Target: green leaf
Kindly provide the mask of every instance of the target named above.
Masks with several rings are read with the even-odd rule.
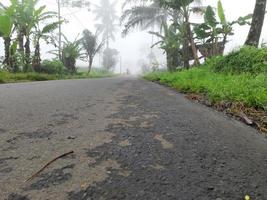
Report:
[[[214,27],[216,26],[217,22],[215,15],[215,13],[211,6],[208,6],[205,13],[204,17],[205,23],[207,23],[209,26]]]
[[[197,38],[201,39],[205,39],[211,36],[211,28],[205,24],[204,23],[199,25],[198,25],[194,27],[194,31],[197,36]]]
[[[15,53],[17,49],[18,43],[17,41],[14,41],[11,46],[10,49],[13,54]]]
[[[57,29],[58,25],[62,22],[55,22],[50,24],[49,24],[45,26],[42,30],[42,34],[44,34],[52,32],[56,29]]]
[[[0,15],[0,34],[4,37],[9,37],[11,33],[13,24],[11,18],[7,16],[3,15]]]
[[[222,24],[226,24],[227,23],[224,10],[222,5],[221,0],[219,0],[218,3],[218,15]]]

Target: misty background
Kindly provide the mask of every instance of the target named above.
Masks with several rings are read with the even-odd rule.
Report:
[[[116,36],[116,40],[110,43],[111,48],[115,48],[120,52],[118,57],[119,61],[117,66],[115,72],[119,72],[122,66],[122,73],[129,69],[131,73],[136,74],[141,72],[141,63],[148,61],[148,55],[153,51],[157,58],[161,66],[165,66],[165,56],[159,48],[155,47],[151,50],[151,45],[158,39],[147,33],[149,31],[141,31],[136,29],[129,33],[126,37],[122,37],[121,33],[123,28],[119,26],[120,24],[119,19],[116,24],[118,24],[118,29]],[[96,29],[95,24],[97,23],[93,12],[94,8],[94,4],[99,5],[99,0],[91,0],[91,4],[90,8],[79,8],[65,7],[61,8],[61,14],[62,18],[66,19],[68,23],[64,23],[62,26],[62,31],[64,35],[66,35],[69,40],[73,40],[80,35],[84,29],[88,29],[94,33]],[[230,21],[237,19],[238,17],[246,15],[253,12],[256,0],[222,0],[226,15],[227,20]],[[235,26],[234,32],[234,36],[229,37],[229,42],[226,47],[226,53],[244,44],[246,38],[249,30],[249,26]],[[54,47],[43,42],[41,45],[42,53],[42,59],[52,58],[55,56],[47,52],[55,48]],[[38,4],[47,6],[47,10],[53,11],[57,11],[57,0],[40,0]],[[122,5],[126,0],[117,0],[116,8],[118,17],[120,17],[122,13]],[[264,24],[262,35],[262,41],[267,41],[267,19]],[[216,8],[217,0],[203,0],[203,5],[210,5]],[[101,56],[97,55],[93,65],[95,67],[101,67]],[[78,60],[77,67],[87,67],[88,64]],[[191,21],[200,21],[203,17],[192,16]],[[3,56],[3,43],[1,40],[0,45],[0,56]],[[1,0],[2,4],[8,5],[9,0]],[[114,3],[114,0],[110,1]]]

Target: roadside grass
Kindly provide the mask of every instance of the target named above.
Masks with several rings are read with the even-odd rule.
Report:
[[[62,75],[58,74],[54,74],[34,73],[10,73],[6,71],[0,71],[0,84],[3,83],[11,83],[22,82],[41,81],[55,80],[68,79],[78,79],[97,78],[101,78],[113,76],[114,74],[110,72],[96,69],[93,69],[89,75],[85,72],[77,72],[77,73],[73,75],[65,74]]]
[[[201,67],[183,71],[179,72],[172,73],[168,72],[150,73],[144,76],[145,78],[151,81],[158,81],[162,84],[169,86],[178,90],[182,92],[189,93],[194,93],[201,94],[206,96],[210,102],[214,103],[222,101],[235,102],[242,103],[246,106],[267,111],[267,74],[263,73],[253,75],[249,73],[237,74],[232,74],[218,73],[211,71],[209,66],[201,66]]]
[[[218,73],[211,71],[210,66],[202,66],[200,67],[173,73],[167,72],[150,73],[144,76],[144,78],[151,81],[155,81],[173,88],[181,92],[189,94],[186,97],[191,100],[199,102],[236,117],[247,124],[253,126],[262,132],[267,134],[267,73],[260,73],[256,75],[253,75],[249,73],[234,74]]]

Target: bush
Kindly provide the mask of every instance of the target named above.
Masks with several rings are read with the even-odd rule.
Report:
[[[209,59],[205,64],[209,66],[214,72],[235,73],[250,73],[255,74],[266,73],[267,71],[267,48],[263,48],[259,49],[258,48],[246,46],[237,51],[234,51],[225,56],[219,56]]]
[[[60,60],[54,59],[52,60],[44,60],[41,65],[41,71],[42,73],[53,74],[60,74],[60,75],[64,73],[65,70],[63,69],[65,68],[63,64]]]

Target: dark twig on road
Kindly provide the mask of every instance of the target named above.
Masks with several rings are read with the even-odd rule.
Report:
[[[49,162],[42,168],[37,172],[31,176],[31,177],[24,181],[27,182],[31,180],[43,171],[50,165],[57,160],[64,157],[74,153],[74,151],[69,151],[71,152],[65,153],[55,158]]]

